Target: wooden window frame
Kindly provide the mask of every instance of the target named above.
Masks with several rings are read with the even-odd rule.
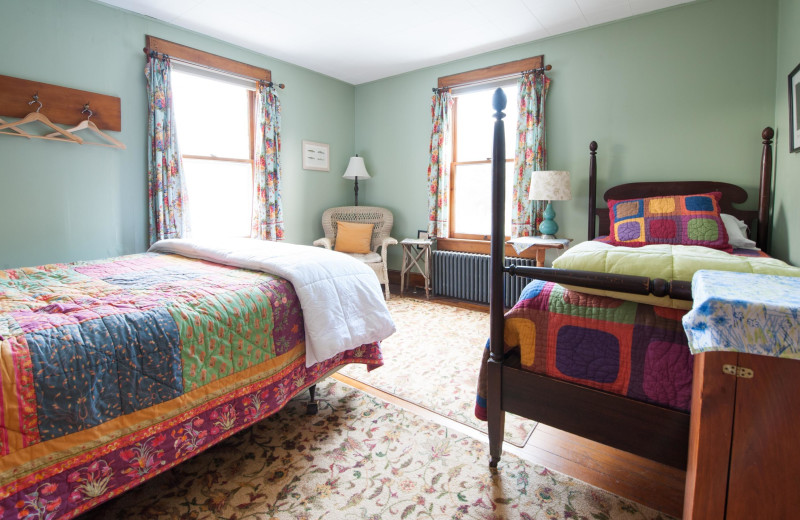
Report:
[[[490,235],[482,235],[454,232],[455,227],[454,208],[454,192],[458,165],[491,163],[491,159],[484,161],[478,161],[458,162],[457,147],[457,98],[453,105],[452,139],[453,157],[450,166],[450,222],[451,228],[450,237],[437,238],[437,249],[489,254],[490,250]],[[527,71],[542,68],[544,64],[544,55],[532,57],[438,78],[437,84],[439,88],[452,88],[471,85],[476,85],[515,76]],[[506,256],[536,258],[537,253],[531,248],[518,255],[508,244],[506,248]],[[513,162],[515,158],[509,158],[506,162]]]
[[[146,44],[145,53],[150,50],[167,55],[172,59],[226,74],[250,79],[256,82],[271,82],[271,70],[265,69],[240,62],[148,35],[146,35]],[[251,183],[254,189],[255,173],[255,122],[256,91],[250,90],[248,94],[249,148],[249,159],[216,157],[203,155],[181,154],[182,159],[249,163],[251,168]]]

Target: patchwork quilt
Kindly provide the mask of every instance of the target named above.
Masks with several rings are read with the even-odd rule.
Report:
[[[533,280],[524,290],[515,306],[505,315],[504,348],[508,356],[517,347],[521,368],[562,380],[683,411],[690,411],[693,362],[681,321],[685,310],[660,307],[569,290],[555,283]],[[489,355],[488,341],[481,366],[475,413],[478,418],[486,420],[486,365]],[[544,399],[548,396],[530,396]]]
[[[281,408],[289,399],[341,364],[359,361],[373,367],[383,364],[377,343],[355,347],[313,367],[305,367],[303,314],[291,283],[276,276],[167,254],[147,253],[99,261],[0,271],[0,516],[12,518],[69,518],[151,477]]]

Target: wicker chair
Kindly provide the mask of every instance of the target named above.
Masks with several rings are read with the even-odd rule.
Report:
[[[314,241],[312,245],[333,249],[335,244],[337,229],[337,222],[341,221],[361,223],[370,223],[374,224],[370,246],[371,252],[367,254],[347,254],[365,263],[374,270],[380,283],[385,285],[385,299],[390,299],[387,259],[387,246],[399,243],[396,239],[389,236],[393,225],[393,214],[385,208],[365,206],[347,206],[332,208],[325,210],[322,216],[322,221],[325,237]],[[377,254],[380,247],[381,253]]]

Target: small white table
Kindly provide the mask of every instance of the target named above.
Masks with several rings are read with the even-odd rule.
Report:
[[[406,238],[400,242],[403,252],[400,283],[400,294],[402,295],[405,287],[408,283],[409,275],[414,265],[424,278],[426,297],[429,297],[431,286],[430,260],[431,252],[431,248],[433,241],[428,239],[416,239]],[[424,265],[418,264],[421,259]]]

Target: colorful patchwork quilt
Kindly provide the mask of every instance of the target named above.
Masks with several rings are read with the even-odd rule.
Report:
[[[681,321],[686,310],[666,308],[573,291],[554,283],[534,280],[524,290],[515,306],[505,315],[504,346],[507,354],[518,351],[520,368],[562,380],[683,411],[690,410],[693,362]],[[481,366],[475,415],[486,421],[486,365],[489,353],[488,341]],[[547,395],[530,397],[547,399]]]
[[[5,518],[70,518],[155,475],[283,407],[289,399],[341,364],[359,361],[373,368],[382,364],[378,343],[357,346],[313,367],[305,367],[303,315],[292,285],[277,276],[166,254],[147,253],[97,261],[0,271],[0,517]]]

